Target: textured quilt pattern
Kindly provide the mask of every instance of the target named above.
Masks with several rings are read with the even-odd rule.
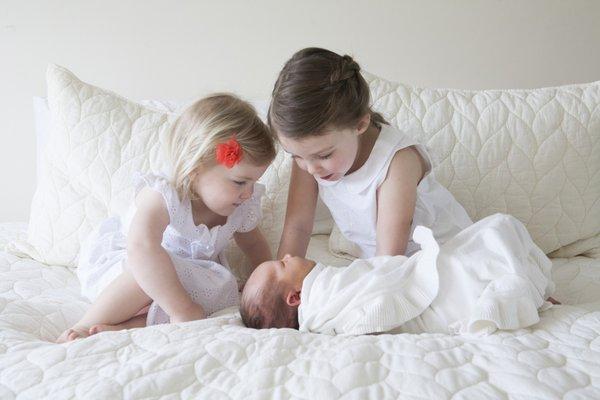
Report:
[[[563,305],[543,313],[541,322],[530,329],[499,333],[482,339],[441,335],[376,335],[352,337],[332,337],[287,330],[253,330],[242,327],[238,315],[232,312],[212,319],[177,325],[165,325],[127,331],[103,333],[87,339],[60,345],[51,342],[83,313],[87,305],[78,294],[78,283],[71,269],[45,265],[0,251],[0,399],[137,398],[282,399],[387,399],[596,399],[600,397],[600,262],[585,257],[555,261],[556,297],[568,303],[591,302],[583,305]],[[0,225],[0,245],[24,233],[22,225]]]

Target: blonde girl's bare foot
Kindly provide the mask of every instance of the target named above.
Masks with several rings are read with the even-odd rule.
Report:
[[[101,332],[108,331],[114,331],[124,329],[120,324],[115,325],[103,324],[96,324],[98,325],[93,325],[89,330],[89,335],[94,335]]]
[[[75,339],[84,338],[88,336],[89,336],[86,329],[84,328],[77,327],[73,327],[66,330],[61,334],[57,340],[57,343],[63,343],[75,340]]]
[[[125,330],[135,328],[145,327],[146,325],[147,314],[139,314],[128,320],[118,324],[98,324],[92,325],[88,332],[90,336],[101,332],[108,331],[112,331]]]

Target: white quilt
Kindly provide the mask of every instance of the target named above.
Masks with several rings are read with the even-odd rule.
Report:
[[[64,267],[50,267],[0,251],[0,399],[123,398],[159,398],[253,399],[286,398],[311,399],[417,398],[422,399],[589,399],[600,398],[600,261],[581,257],[555,260],[556,297],[568,304],[585,302],[589,304],[563,305],[542,313],[540,322],[529,329],[500,333],[477,339],[439,334],[338,337],[301,333],[291,330],[252,330],[242,327],[238,316],[232,313],[208,320],[176,325],[165,325],[127,331],[103,333],[87,339],[59,345],[49,342],[79,317],[87,306],[78,293],[78,282],[72,270]],[[25,233],[25,225],[0,224],[0,245]],[[313,257],[326,257],[327,236],[320,236],[311,246]]]

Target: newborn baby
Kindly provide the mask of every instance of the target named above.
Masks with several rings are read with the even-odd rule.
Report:
[[[539,309],[551,305],[545,301],[555,288],[550,276],[551,262],[533,242],[524,226],[512,216],[497,214],[483,219],[462,231],[440,248],[429,229],[421,226],[416,228],[413,237],[422,249],[409,258],[402,256],[380,256],[365,260],[356,260],[347,267],[331,267],[299,257],[286,256],[281,260],[265,262],[257,267],[248,280],[242,294],[240,311],[244,325],[254,328],[295,328],[301,331],[330,334],[364,334],[382,332],[489,334],[498,329],[515,329],[527,327],[539,321]]]

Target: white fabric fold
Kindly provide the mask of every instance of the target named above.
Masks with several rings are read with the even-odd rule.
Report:
[[[302,288],[299,315],[300,330],[331,334],[361,334],[387,331],[421,314],[431,303],[438,292],[436,261],[439,249],[430,229],[420,226],[415,229],[413,239],[423,247],[421,251],[410,258],[402,256],[383,256],[355,261],[347,267],[337,267],[317,265],[306,278]]]
[[[384,256],[355,261],[347,267],[340,268],[318,265],[306,278],[302,290],[299,311],[300,330],[328,334],[363,334],[380,332],[409,333],[437,332],[469,334],[487,334],[499,329],[517,329],[533,325],[539,321],[538,309],[548,305],[544,300],[553,293],[554,285],[551,280],[551,262],[532,240],[522,223],[509,215],[495,214],[481,220],[464,230],[440,247],[429,229],[421,226],[414,230],[413,240],[421,245],[422,250],[408,258],[402,256],[388,257]]]

